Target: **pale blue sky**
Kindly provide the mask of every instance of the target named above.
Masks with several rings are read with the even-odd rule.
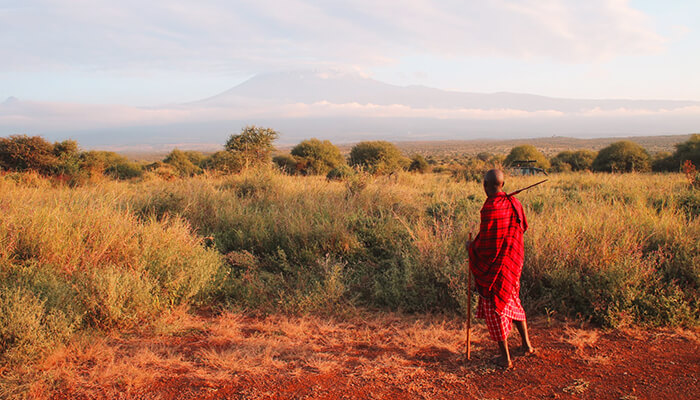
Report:
[[[395,1],[378,0],[332,1],[294,0],[202,0],[198,1],[152,0],[147,2],[132,0],[0,0],[0,101],[12,95],[25,100],[152,105],[198,100],[228,89],[257,73],[298,69],[337,69],[355,71],[382,81],[402,85],[425,85],[444,89],[479,92],[513,91],[561,97],[700,100],[700,1],[548,0],[417,0]]]

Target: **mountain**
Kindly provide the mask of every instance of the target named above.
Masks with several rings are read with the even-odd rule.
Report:
[[[382,105],[386,106],[399,104],[415,108],[464,109],[511,109],[531,112],[552,110],[564,112],[579,112],[592,109],[613,110],[622,108],[651,110],[672,109],[689,106],[700,106],[700,101],[636,100],[612,99],[585,100],[547,97],[537,95],[502,92],[496,93],[476,93],[449,91],[420,86],[410,86],[404,87],[389,84],[355,74],[301,71],[258,75],[223,93],[195,103],[195,104],[219,106],[235,104],[242,99],[252,99],[277,102],[311,104],[325,101],[334,104],[356,103]]]
[[[30,101],[11,98],[0,103],[0,136],[22,133],[42,135],[52,140],[74,138],[87,147],[148,145],[152,147],[209,143],[215,148],[246,125],[253,124],[274,128],[281,133],[279,144],[293,144],[305,138],[314,137],[341,142],[378,139],[399,141],[414,140],[506,139],[553,136],[591,137],[687,134],[700,131],[700,101],[600,99],[568,99],[516,93],[478,93],[449,91],[420,86],[395,86],[356,74],[328,71],[299,71],[258,75],[220,94],[194,102],[156,107],[135,107],[119,105],[97,105]]]

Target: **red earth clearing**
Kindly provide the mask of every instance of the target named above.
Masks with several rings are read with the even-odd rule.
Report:
[[[518,355],[519,335],[513,330],[510,347],[515,356],[513,370],[499,370],[492,361],[497,351],[479,320],[473,328],[472,359],[465,362],[463,321],[443,316],[407,316],[391,314],[371,314],[340,319],[273,316],[260,318],[231,314],[216,316],[193,316],[181,311],[165,320],[158,329],[98,339],[85,338],[56,351],[39,364],[28,369],[23,376],[31,376],[27,387],[31,398],[112,399],[507,399],[697,399],[700,392],[700,332],[696,329],[634,329],[605,331],[577,323],[538,319],[530,322],[530,336],[538,354],[529,356]]]

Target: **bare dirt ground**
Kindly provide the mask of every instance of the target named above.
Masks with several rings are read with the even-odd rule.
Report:
[[[700,388],[700,331],[684,329],[624,330],[604,331],[574,323],[536,319],[530,322],[531,338],[538,351],[535,356],[518,356],[515,350],[520,341],[517,332],[511,333],[511,348],[515,355],[513,370],[498,370],[492,361],[497,351],[480,320],[474,325],[471,361],[465,362],[464,321],[442,316],[406,316],[390,314],[368,314],[341,319],[271,316],[266,318],[229,314],[212,317],[178,311],[146,331],[118,335],[97,340],[92,336],[58,349],[38,364],[5,376],[23,382],[21,388],[33,398],[110,399],[494,399],[498,398],[607,399],[697,399]]]

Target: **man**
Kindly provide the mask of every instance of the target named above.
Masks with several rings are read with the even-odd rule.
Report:
[[[523,233],[527,230],[528,226],[522,206],[519,201],[503,192],[504,174],[500,169],[492,169],[485,174],[483,185],[488,197],[481,210],[481,221],[479,233],[473,242],[468,242],[470,258],[470,268],[475,278],[476,288],[480,295],[477,310],[477,318],[485,319],[490,337],[499,344],[500,356],[496,363],[503,368],[513,368],[507,341],[513,322],[520,334],[522,341],[521,350],[526,354],[533,354],[535,350],[529,341],[525,314],[519,298],[520,280],[524,257]]]

